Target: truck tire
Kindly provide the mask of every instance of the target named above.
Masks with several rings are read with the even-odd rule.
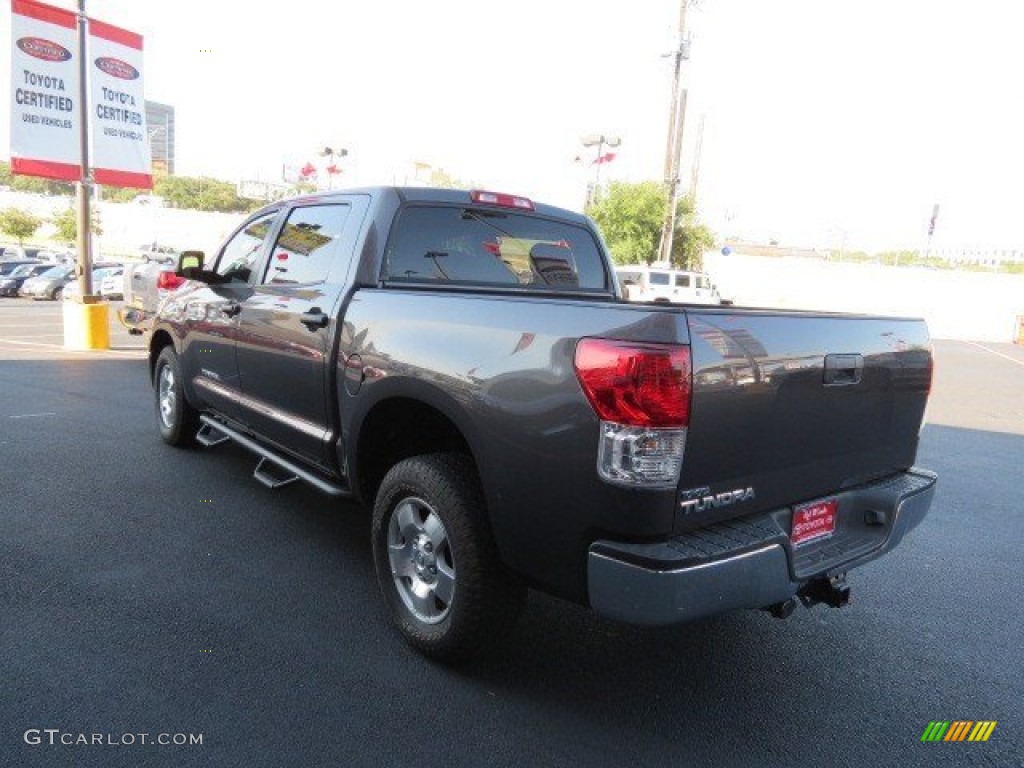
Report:
[[[375,500],[371,536],[377,578],[392,620],[408,642],[427,656],[445,661],[463,659],[486,650],[492,642],[515,623],[525,601],[526,587],[502,566],[484,511],[483,496],[472,460],[460,453],[440,453],[413,457],[397,463],[384,477]]]
[[[178,358],[172,347],[168,345],[163,348],[158,356],[154,371],[155,408],[158,428],[163,441],[175,447],[190,447],[195,445],[195,437],[199,424],[199,414],[187,401],[183,388],[183,379]]]

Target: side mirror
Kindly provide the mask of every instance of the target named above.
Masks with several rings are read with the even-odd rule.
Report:
[[[185,251],[180,254],[178,258],[176,273],[185,277],[185,270],[201,271],[204,265],[205,257],[204,252],[195,250],[193,251]]]

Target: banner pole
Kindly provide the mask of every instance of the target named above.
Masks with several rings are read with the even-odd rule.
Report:
[[[91,190],[91,170],[89,164],[89,135],[88,130],[89,118],[87,105],[89,85],[88,78],[89,73],[86,52],[88,33],[85,0],[78,0],[79,77],[80,152],[81,178],[76,185],[77,211],[77,273],[79,293],[83,300],[88,302],[93,298],[92,269],[92,227],[90,206]]]

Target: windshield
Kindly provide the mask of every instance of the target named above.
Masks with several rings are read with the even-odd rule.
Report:
[[[12,271],[10,272],[10,276],[15,277],[23,277],[32,275],[35,265],[22,265],[17,267]]]
[[[72,272],[71,268],[63,266],[56,266],[47,270],[40,275],[41,277],[50,278],[63,278],[69,276]]]

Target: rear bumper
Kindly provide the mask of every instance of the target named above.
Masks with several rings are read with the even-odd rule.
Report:
[[[880,482],[835,494],[839,502],[837,528],[832,537],[793,548],[789,538],[792,510],[787,508],[715,525],[662,542],[647,545],[597,540],[591,546],[588,558],[588,592],[591,608],[601,615],[635,624],[662,625],[679,623],[739,608],[759,608],[788,600],[809,580],[837,575],[875,559],[897,546],[906,534],[921,522],[930,508],[937,477],[932,473],[916,468]]]

